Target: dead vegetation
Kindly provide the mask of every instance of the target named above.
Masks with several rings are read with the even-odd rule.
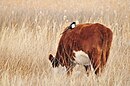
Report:
[[[130,39],[129,41],[130,35],[130,0],[121,1],[123,0],[106,0],[108,1],[100,0],[91,0],[91,2],[88,0],[68,0],[70,1],[62,0],[49,0],[51,1],[43,0],[2,0],[0,2],[0,85],[3,86],[130,86],[130,54],[129,56],[130,49]],[[95,76],[92,72],[88,77],[84,68],[78,65],[74,70],[72,76],[66,78],[66,73],[64,68],[52,69],[48,57],[49,53],[55,54],[59,39],[61,35],[60,35],[66,26],[70,24],[73,21],[79,21],[79,23],[84,23],[86,22],[93,23],[97,22],[103,24],[108,27],[113,31],[114,36],[111,50],[108,62],[104,71],[99,77]]]

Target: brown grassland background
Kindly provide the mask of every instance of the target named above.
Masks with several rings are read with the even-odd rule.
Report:
[[[0,0],[0,86],[130,86],[130,0]],[[99,76],[94,75],[92,71],[88,77],[83,66],[77,66],[74,70],[72,75],[68,77],[66,75],[65,69],[61,67],[57,69],[53,69],[48,59],[48,55],[51,53],[55,55],[59,39],[65,27],[69,25],[73,21],[77,21],[80,23],[94,23],[98,22],[110,28],[113,32],[113,40],[111,50],[107,64],[102,74]]]

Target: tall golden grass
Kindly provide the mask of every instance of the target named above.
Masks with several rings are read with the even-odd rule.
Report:
[[[130,1],[128,0],[90,0],[49,0],[51,1],[45,0],[1,0],[0,3],[0,86],[130,86],[130,45]],[[108,27],[112,30],[114,35],[110,55],[107,64],[102,74],[99,76],[94,75],[92,71],[88,77],[85,70],[82,66],[77,66],[74,70],[72,75],[68,77],[66,75],[65,69],[61,67],[60,68],[52,69],[50,61],[49,63],[48,56],[50,52],[55,55],[59,39],[62,36],[60,35],[66,26],[70,24],[73,21],[79,21],[79,23],[93,23],[97,22],[103,24]]]

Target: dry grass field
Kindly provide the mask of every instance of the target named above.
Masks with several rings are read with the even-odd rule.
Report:
[[[130,86],[130,1],[128,0],[69,0],[0,0],[0,86]],[[57,69],[53,69],[48,59],[48,55],[51,53],[55,55],[59,39],[64,28],[73,21],[77,21],[80,23],[93,23],[97,22],[103,24],[108,27],[113,31],[113,41],[109,58],[106,66],[102,74],[99,76],[94,75],[92,71],[88,77],[83,66],[77,66],[74,70],[72,75],[68,77],[66,75],[65,69],[61,67]]]

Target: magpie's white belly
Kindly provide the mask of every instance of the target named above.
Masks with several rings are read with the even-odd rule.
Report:
[[[82,65],[90,65],[90,60],[88,54],[87,54],[84,52],[80,50],[81,51],[73,51],[75,54],[75,58],[74,56],[75,62],[76,63]]]

